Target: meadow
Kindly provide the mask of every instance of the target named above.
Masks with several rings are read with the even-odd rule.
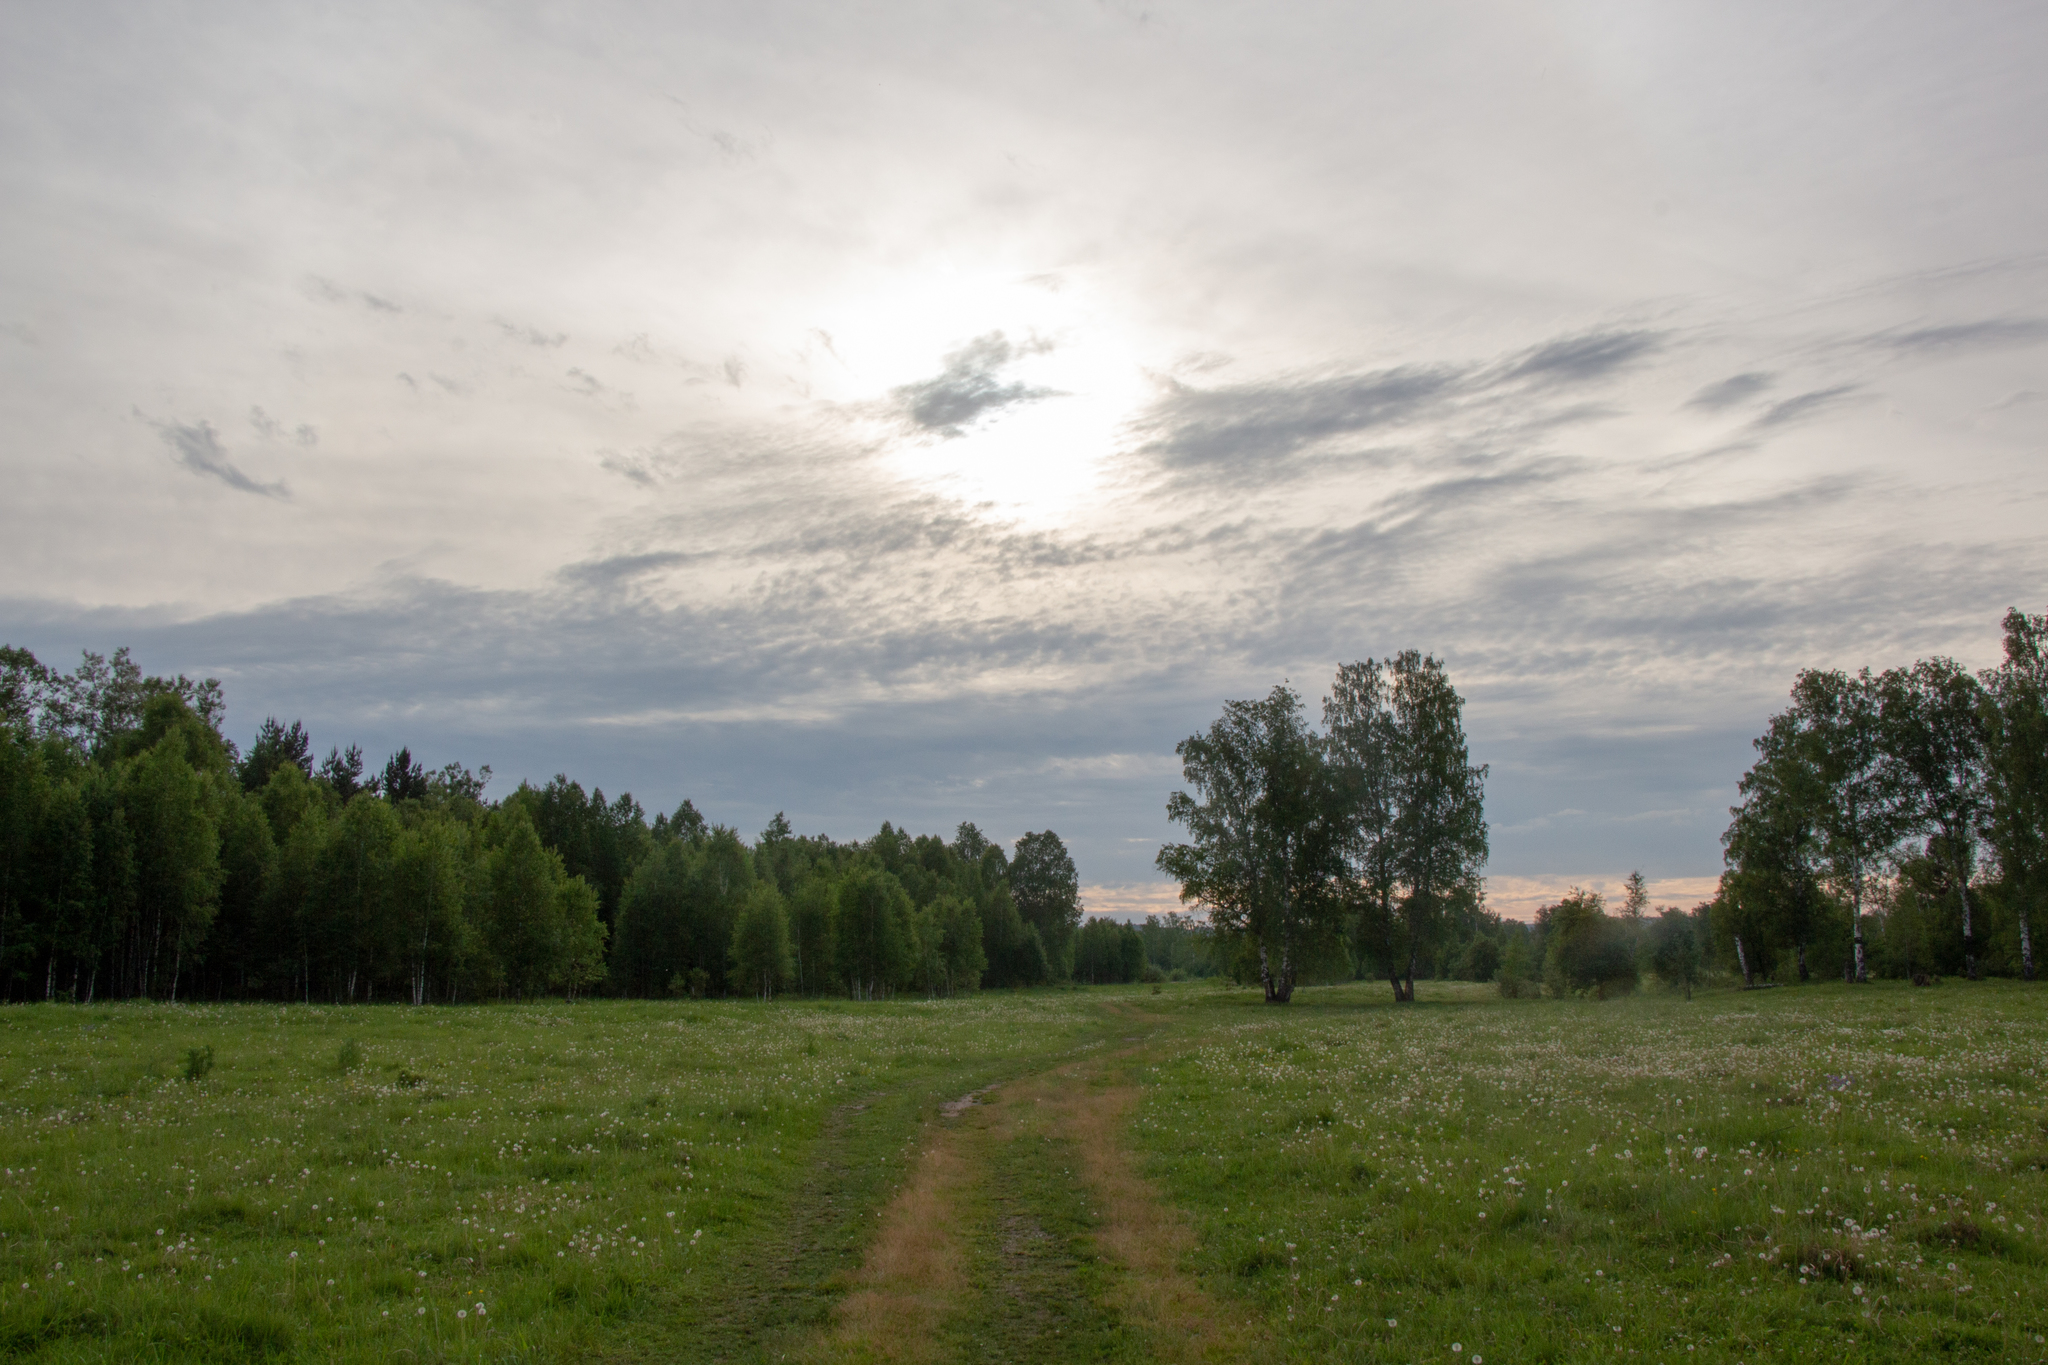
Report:
[[[1397,1008],[1379,985],[1303,989],[1284,1010],[1212,984],[989,993],[941,1002],[551,1002],[468,1007],[18,1006],[0,1012],[0,1355],[37,1360],[1229,1359],[1402,1361],[1910,1359],[2048,1360],[2047,1006],[2039,989],[2003,983],[1727,991],[1603,1001],[1504,1001],[1491,988],[1443,983]]]

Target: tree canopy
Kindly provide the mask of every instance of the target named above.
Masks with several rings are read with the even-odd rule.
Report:
[[[146,676],[128,651],[88,656],[68,675],[11,646],[0,650],[0,999],[134,997],[440,1001],[600,990],[620,994],[948,994],[1069,975],[1082,913],[1075,864],[1057,833],[1036,830],[1017,840],[1015,862],[969,822],[948,839],[884,826],[865,841],[799,835],[779,813],[751,845],[686,801],[651,821],[630,793],[612,797],[563,776],[489,800],[490,767],[430,766],[405,746],[373,768],[356,743],[330,745],[322,761],[304,724],[267,716],[244,753],[220,731],[225,702],[218,682]]]

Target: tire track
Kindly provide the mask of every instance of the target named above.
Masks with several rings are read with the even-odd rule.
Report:
[[[1267,1354],[1267,1341],[1243,1310],[1214,1298],[1185,1266],[1198,1245],[1191,1224],[1142,1174],[1124,1138],[1140,1095],[1127,1070],[1144,1049],[1134,1047],[1024,1077],[955,1101],[927,1129],[913,1176],[883,1211],[875,1238],[829,1328],[803,1353],[806,1360],[920,1362],[952,1358],[965,1323],[993,1318],[999,1339],[1030,1341],[1039,1329],[1040,1308],[1001,1284],[977,1282],[972,1266],[1007,1267],[1035,1225],[1021,1208],[1035,1193],[1007,1183],[991,1197],[991,1180],[1014,1181],[1029,1164],[1013,1158],[1019,1143],[1056,1141],[1075,1155],[1075,1178],[1093,1219],[1091,1245],[1109,1273],[1097,1278],[1103,1301],[1097,1342],[1064,1341],[1061,1351],[1094,1359],[1125,1357],[1187,1363],[1256,1360]],[[1041,1200],[1072,1192],[1039,1189]]]

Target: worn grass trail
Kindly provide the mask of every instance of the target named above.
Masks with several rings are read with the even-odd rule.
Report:
[[[949,1104],[925,1135],[917,1165],[905,1186],[882,1212],[877,1236],[830,1326],[803,1354],[812,1361],[1239,1361],[1260,1355],[1258,1334],[1206,1294],[1184,1266],[1195,1247],[1194,1231],[1141,1174],[1125,1139],[1138,1096],[1128,1071],[1145,1049],[1129,1047],[1032,1074]],[[1130,1024],[1162,1022],[1132,1014]]]

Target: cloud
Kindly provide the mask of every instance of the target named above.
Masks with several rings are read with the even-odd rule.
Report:
[[[251,408],[249,418],[250,424],[260,437],[268,441],[283,440],[287,433],[282,423],[266,412],[264,408],[259,405]],[[303,447],[310,447],[318,444],[318,430],[310,424],[301,422],[290,434],[292,441]]]
[[[171,449],[178,462],[194,473],[217,479],[233,488],[261,496],[290,500],[289,488],[282,482],[264,483],[250,477],[229,461],[215,431],[208,422],[202,421],[195,424],[154,424],[160,436]]]
[[[1759,428],[1778,426],[1808,418],[1820,411],[1834,405],[1861,387],[1854,384],[1845,384],[1805,393],[1775,403],[1756,419],[1752,425]]]
[[[611,587],[655,571],[689,562],[692,556],[679,552],[665,551],[611,557],[569,565],[557,571],[557,577],[564,582],[586,586]]]
[[[498,318],[494,324],[506,338],[532,346],[542,348],[558,348],[567,342],[569,336],[564,332],[544,332],[534,327],[518,325]]]
[[[1990,320],[1910,329],[1877,334],[1869,340],[1874,346],[1897,351],[1942,351],[1975,348],[2034,345],[2048,340],[2048,320],[2023,318]]]
[[[1503,359],[1415,365],[1324,377],[1281,376],[1262,382],[1204,388],[1176,381],[1139,422],[1146,452],[1185,480],[1204,478],[1264,482],[1319,471],[1331,460],[1380,466],[1425,458],[1420,447],[1357,447],[1337,443],[1363,435],[1391,441],[1397,431],[1423,432],[1422,443],[1433,451],[1504,440],[1528,449],[1545,431],[1613,418],[1621,409],[1560,392],[1598,383],[1662,348],[1664,334],[1638,330],[1576,333],[1525,349]]]
[[[652,488],[663,475],[664,469],[659,457],[650,452],[640,451],[622,453],[611,449],[599,449],[599,466],[645,488]]]
[[[306,278],[306,285],[313,294],[329,302],[360,302],[373,311],[394,314],[404,313],[404,308],[392,300],[365,290],[348,289],[341,287],[322,277],[312,276]]]
[[[1413,420],[1459,392],[1465,372],[1452,366],[1396,368],[1354,376],[1203,389],[1177,385],[1144,420],[1144,426],[1164,433],[1146,447],[1170,467],[1255,467],[1290,457],[1306,447],[1328,439],[1391,427]]]
[[[1701,389],[1688,400],[1685,406],[1713,412],[1718,412],[1747,401],[1774,385],[1777,376],[1769,372],[1751,371],[1731,376]]]
[[[1506,377],[1564,384],[1583,383],[1604,377],[1657,351],[1664,341],[1660,334],[1645,330],[1591,332],[1550,341],[1529,349],[1510,364]]]
[[[950,439],[961,437],[977,421],[1004,408],[1062,395],[1056,390],[1019,383],[1001,383],[999,373],[1020,358],[1050,350],[1050,343],[1035,340],[1013,345],[1000,330],[980,336],[946,356],[944,369],[935,378],[895,389],[893,394],[903,416],[916,428]]]

